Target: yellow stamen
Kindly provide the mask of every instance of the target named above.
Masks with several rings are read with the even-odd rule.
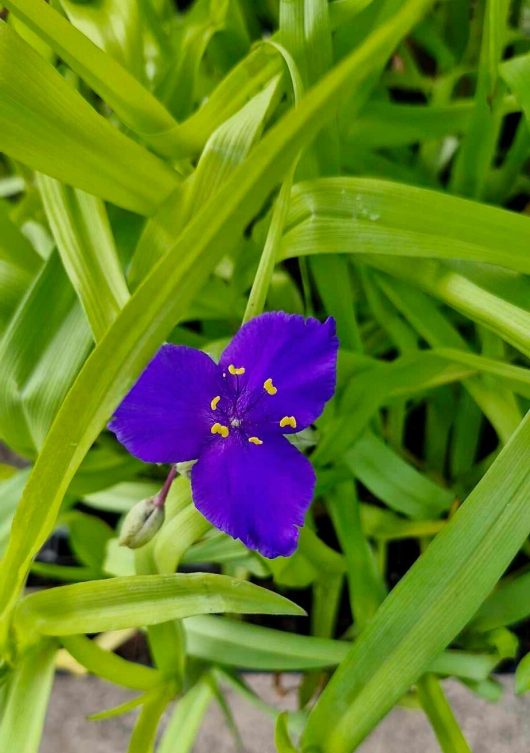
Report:
[[[245,373],[245,367],[236,367],[232,364],[228,365],[228,370],[231,375],[241,375]]]
[[[258,445],[262,445],[263,443],[263,441],[257,437],[255,436],[251,436],[253,437],[249,437],[248,441],[253,444]]]
[[[229,435],[229,428],[219,423],[214,423],[216,424],[212,425],[211,430],[210,430],[213,435],[218,434],[222,436],[220,437],[227,438]]]
[[[218,404],[221,398],[219,395],[217,396],[215,396],[211,401],[210,405],[212,410],[216,410]]]
[[[266,392],[270,395],[275,395],[277,392],[277,388],[274,386],[271,378],[269,378],[264,382],[263,386]]]
[[[297,424],[296,420],[294,416],[284,416],[280,421],[279,425],[282,428],[289,426],[295,429],[296,429],[297,425]]]

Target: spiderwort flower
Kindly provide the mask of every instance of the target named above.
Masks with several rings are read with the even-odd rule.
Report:
[[[245,324],[226,348],[217,364],[205,353],[185,346],[163,345],[116,411],[109,427],[131,453],[145,462],[172,463],[198,459],[191,471],[192,494],[195,506],[215,526],[267,557],[288,556],[296,549],[299,532],[314,492],[315,476],[311,462],[283,436],[300,431],[315,421],[334,392],[338,343],[332,317],[321,323],[317,319],[270,311]]]

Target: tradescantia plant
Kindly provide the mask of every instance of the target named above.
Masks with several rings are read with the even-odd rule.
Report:
[[[202,716],[227,683],[275,716],[278,753],[348,753],[355,750],[393,706],[405,700],[426,713],[444,753],[470,751],[444,694],[441,678],[453,676],[484,697],[498,697],[494,668],[515,668],[514,685],[519,694],[530,690],[530,653],[520,626],[530,615],[530,372],[529,193],[530,46],[526,2],[392,0],[195,0],[185,9],[166,0],[4,0],[0,40],[0,439],[21,463],[0,465],[0,751],[38,752],[55,669],[73,666],[138,692],[130,753],[190,751]],[[253,695],[239,674],[244,670],[301,671],[298,713],[281,714]],[[112,652],[118,630],[145,634],[152,662],[146,667]],[[70,558],[50,561],[49,541],[61,536]],[[172,716],[160,737],[160,719],[168,707]],[[253,623],[229,615],[260,614]]]

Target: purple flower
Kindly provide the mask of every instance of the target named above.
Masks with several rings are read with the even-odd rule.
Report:
[[[311,463],[283,435],[300,431],[314,422],[335,390],[338,342],[332,317],[321,323],[313,318],[270,311],[245,324],[225,350],[218,365],[205,353],[185,346],[163,345],[116,411],[109,427],[132,454],[146,462],[173,463],[198,459],[191,472],[193,501],[199,511],[214,525],[267,557],[288,556],[296,549],[299,532],[314,492],[315,476]]]

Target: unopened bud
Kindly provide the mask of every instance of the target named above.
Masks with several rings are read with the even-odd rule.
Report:
[[[163,506],[156,504],[156,497],[143,500],[137,503],[128,513],[123,523],[119,540],[119,544],[134,549],[142,547],[151,540],[163,524],[165,515]]]

